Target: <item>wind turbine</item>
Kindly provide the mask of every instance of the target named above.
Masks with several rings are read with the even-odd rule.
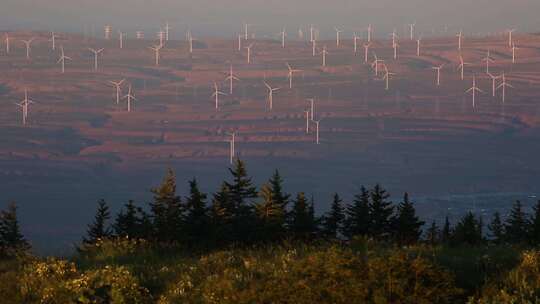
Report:
[[[189,47],[189,53],[192,54],[193,52],[193,41],[194,41],[193,37],[191,33],[191,32],[190,30],[188,39]]]
[[[281,44],[282,48],[285,48],[285,39],[287,35],[285,28],[283,28],[283,30],[279,33],[281,36]]]
[[[292,68],[289,64],[290,63],[286,63],[288,70],[288,74],[287,78],[289,79],[289,88],[292,89],[293,75],[297,72],[301,72],[301,70],[295,69]]]
[[[165,29],[165,40],[168,41],[169,41],[169,37],[170,29],[172,29],[169,25],[169,23],[167,22],[164,29]]]
[[[442,65],[434,67],[431,68],[437,71],[436,82],[437,86],[440,86],[440,79],[441,71],[444,66],[444,64],[442,64]]]
[[[129,85],[128,94],[124,96],[124,99],[127,99],[127,111],[130,112],[131,112],[131,106],[132,100],[138,101],[137,100],[132,94],[132,87],[133,86]]]
[[[410,40],[413,41],[414,39],[414,31],[416,24],[417,23],[411,23],[413,24],[409,24],[410,34]]]
[[[339,47],[340,45],[340,33],[343,31],[341,30],[336,27],[334,27],[336,34],[336,47]]]
[[[268,94],[269,108],[271,111],[273,108],[273,93],[276,91],[280,90],[280,88],[273,88],[266,82],[264,82],[264,83],[268,90]]]
[[[314,118],[314,104],[315,100],[314,98],[310,98],[306,100],[310,102],[310,119],[313,120]]]
[[[492,96],[495,97],[496,95],[496,80],[502,77],[502,75],[496,76],[490,73],[487,73],[490,78],[491,78],[492,82]]]
[[[252,48],[254,44],[253,43],[248,46],[244,48],[248,49],[247,50],[247,63],[250,64],[251,62],[251,48]]]
[[[367,29],[367,39],[368,43],[370,43],[372,39],[372,36],[373,28],[371,24],[370,23]]]
[[[363,45],[365,51],[364,58],[364,63],[368,64],[368,59],[369,49],[371,45],[371,43],[367,43]]]
[[[515,30],[516,29],[509,29],[508,31],[507,29],[508,37],[508,46],[511,47],[513,46],[513,41],[512,37],[513,33]]]
[[[234,160],[235,154],[235,144],[236,138],[235,140],[236,134],[237,133],[233,132],[229,135],[231,135],[231,140],[229,141],[230,145],[230,164],[232,165]]]
[[[158,45],[153,46],[155,47],[149,47],[149,49],[153,50],[155,53],[155,66],[159,66],[160,55],[160,51],[162,48],[162,46]]]
[[[391,34],[390,34],[392,37],[392,47],[395,47],[397,41],[397,37],[398,37],[395,28]]]
[[[57,63],[60,63],[61,61],[62,74],[64,74],[65,70],[65,60],[72,60],[72,58],[65,56],[64,51],[64,49],[62,45],[61,48],[61,55]]]
[[[310,26],[310,41],[313,42],[315,40],[314,35],[314,26],[312,23]]]
[[[358,40],[359,38],[356,33],[357,32],[353,33],[353,42],[354,54],[356,55],[358,47]]]
[[[162,47],[164,46],[164,40],[165,32],[162,30],[161,30],[157,33],[159,40],[159,46]]]
[[[316,40],[314,39],[315,40],[311,40],[312,46],[312,57],[315,57],[316,55]]]
[[[10,38],[8,33],[5,33],[5,39],[6,49],[6,53],[9,54],[10,52]]]
[[[23,125],[26,125],[27,121],[29,106],[29,105],[34,103],[34,101],[30,100],[28,97],[28,92],[26,88],[25,90],[25,96],[24,100],[22,100],[20,104],[18,103],[15,104],[22,108],[22,121]]]
[[[36,38],[32,38],[28,40],[20,40],[25,44],[26,48],[26,58],[29,59],[30,59],[31,49],[31,44],[35,39]]]
[[[214,97],[215,99],[215,108],[217,112],[219,108],[219,96],[222,95],[227,95],[227,94],[220,91],[219,90],[218,86],[216,82],[214,82],[214,92],[211,97]]]
[[[322,120],[318,119],[320,120],[313,120],[313,121],[316,125],[316,144],[318,145],[320,144],[319,135],[319,129],[320,121]]]
[[[248,38],[248,27],[251,25],[247,23],[244,23],[244,40],[246,40],[247,42]]]
[[[484,93],[483,92],[483,91],[476,86],[476,79],[474,75],[473,76],[473,82],[472,87],[467,90],[466,93],[472,92],[472,105],[474,109],[475,107],[475,102],[476,92]]]
[[[233,68],[231,63],[230,68],[229,75],[224,79],[229,81],[229,87],[230,95],[234,94],[233,93],[233,83],[236,79],[236,81],[240,81],[240,79],[236,77],[233,73]]]
[[[240,33],[238,36],[238,51],[240,52],[242,48],[242,36]]]
[[[516,44],[512,44],[512,63],[515,63],[516,61],[516,50],[520,49],[514,45]]]
[[[455,36],[458,37],[458,50],[461,50],[462,48],[462,46],[463,32],[461,29],[460,32]]]
[[[123,80],[117,82],[111,81],[108,82],[114,86],[115,86],[116,90],[116,104],[119,104],[120,100],[121,90],[121,85],[124,83],[125,79],[121,79]]]
[[[309,128],[310,116],[310,112],[309,110],[305,110],[304,113],[306,114],[305,118],[306,116],[306,134],[309,134]]]
[[[420,37],[416,40],[417,44],[417,50],[416,54],[419,58],[420,55],[420,53],[421,43],[422,37]]]
[[[98,69],[98,58],[100,53],[103,52],[104,49],[102,48],[97,50],[92,48],[88,48],[94,55],[94,71],[97,71]]]
[[[322,57],[322,66],[325,67],[326,67],[326,56],[328,53],[326,46],[326,44],[323,48],[322,53],[321,51]]]
[[[53,51],[56,50],[56,39],[57,37],[54,31],[52,32],[51,33],[51,38],[52,39],[48,40],[52,42],[52,49]]]
[[[372,63],[372,68],[376,69],[375,70],[375,75],[378,76],[379,72],[378,74],[379,69],[378,68],[381,63],[384,63],[384,60],[378,59],[377,55],[374,53],[373,55],[375,59],[374,60]]]
[[[486,57],[482,59],[486,64],[486,74],[490,74],[489,67],[490,67],[490,63],[492,63],[495,61],[491,58],[490,54],[490,50],[488,48],[487,52]]]
[[[385,80],[385,90],[389,90],[389,80],[391,75],[397,75],[394,73],[390,73],[386,65],[384,65],[385,73],[383,77],[383,80]]]
[[[393,55],[394,60],[397,60],[398,52],[399,45],[397,42],[393,44],[394,55]]]
[[[119,37],[119,48],[122,49],[123,49],[123,40],[125,33],[124,33],[120,31],[118,31]]]
[[[461,80],[464,80],[464,69],[466,65],[469,65],[469,63],[464,62],[463,58],[460,54],[460,64],[457,68],[461,70]]]
[[[502,101],[504,104],[505,100],[506,92],[506,87],[514,88],[514,87],[506,82],[506,79],[504,71],[502,74],[502,82],[497,88],[497,89],[502,88]]]

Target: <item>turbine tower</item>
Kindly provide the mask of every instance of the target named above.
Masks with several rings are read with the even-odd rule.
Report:
[[[458,37],[458,50],[461,50],[462,48],[463,30],[462,32],[462,30],[455,36]]]
[[[436,82],[437,86],[440,86],[440,79],[441,71],[444,66],[444,64],[442,64],[442,65],[434,67],[431,68],[437,71]]]
[[[483,92],[483,91],[476,86],[476,78],[473,74],[473,82],[472,87],[467,90],[466,93],[472,92],[472,105],[474,109],[475,107],[475,102],[476,92],[484,93]]]
[[[314,106],[315,100],[314,98],[310,98],[306,100],[310,102],[310,119],[313,120],[314,118]]]
[[[377,55],[374,53],[373,55],[375,59],[374,60],[372,63],[372,67],[375,71],[375,75],[378,76],[379,74],[379,65],[384,63],[384,60],[378,59]]]
[[[230,146],[230,164],[232,165],[234,160],[235,154],[235,144],[236,138],[235,140],[236,134],[237,133],[233,132],[229,135],[231,135],[231,140],[229,140]]]
[[[26,48],[26,58],[29,59],[30,59],[31,49],[31,44],[35,39],[36,38],[32,38],[28,40],[20,40],[25,44]]]
[[[323,48],[322,53],[321,51],[322,57],[322,66],[325,67],[326,67],[326,56],[328,53],[326,46],[326,44]]]
[[[119,48],[122,49],[123,49],[123,42],[125,33],[124,33],[120,31],[118,31],[119,37]]]
[[[284,29],[280,32],[281,38],[281,44],[282,48],[285,48],[285,39],[287,35],[285,28],[282,28]]]
[[[54,52],[56,49],[56,39],[57,37],[54,31],[52,32],[51,33],[51,38],[52,39],[48,40],[52,42],[52,46],[51,47]]]
[[[359,38],[356,33],[357,32],[353,33],[353,45],[354,53],[356,56],[357,52],[358,46],[358,40]]]
[[[15,104],[21,107],[22,113],[22,122],[23,126],[27,124],[27,120],[29,111],[29,105],[34,103],[34,101],[30,100],[28,97],[28,92],[26,88],[25,90],[25,98],[20,102],[22,103],[17,103]]]
[[[414,30],[416,25],[416,21],[415,23],[409,24],[410,34],[410,40],[413,41],[414,39]]]
[[[226,82],[228,79],[229,83],[229,94],[232,95],[233,93],[233,82],[236,81],[240,81],[240,79],[236,77],[233,73],[233,67],[231,63],[230,68],[230,69],[228,77],[225,78]]]
[[[460,69],[461,76],[461,80],[464,80],[464,70],[466,65],[469,65],[469,63],[464,62],[463,58],[460,54],[460,63],[458,67],[458,69]]]
[[[502,75],[496,76],[490,73],[487,73],[490,78],[491,78],[492,82],[492,97],[495,97],[496,95],[496,80],[502,77]]]
[[[516,50],[520,49],[514,45],[516,44],[513,44],[512,47],[512,63],[515,63],[516,61]]]
[[[320,120],[314,120],[313,122],[315,123],[316,127],[316,144],[318,145],[320,144],[319,131],[320,121],[322,120],[318,119]]]
[[[124,83],[125,79],[121,79],[123,80],[117,82],[111,81],[108,82],[114,86],[115,86],[116,90],[116,104],[118,105],[120,103],[121,89],[121,85]]]
[[[167,22],[164,28],[165,30],[165,40],[168,41],[169,41],[169,37],[170,29],[172,29],[169,25],[169,23]]]
[[[65,60],[72,60],[72,58],[65,56],[64,51],[64,49],[62,45],[61,48],[61,55],[57,63],[61,63],[61,67],[62,73],[63,75],[65,71]]]
[[[417,44],[417,50],[416,54],[418,58],[420,55],[421,43],[422,37],[420,37],[416,40]]]
[[[368,59],[369,49],[371,45],[371,43],[367,43],[363,45],[365,51],[364,58],[364,63],[368,64]]]
[[[336,47],[339,47],[340,45],[340,35],[342,32],[342,30],[341,30],[336,27],[334,27],[336,34]]]
[[[162,46],[158,45],[153,46],[155,47],[149,47],[149,49],[153,50],[155,53],[155,66],[159,66],[160,56],[160,51],[162,48]]]
[[[124,99],[127,99],[127,111],[130,112],[131,112],[131,106],[132,100],[137,101],[137,100],[132,94],[132,87],[133,86],[129,85],[128,94],[124,96]]]
[[[491,58],[490,54],[490,50],[488,48],[487,52],[486,57],[482,59],[486,64],[486,74],[490,74],[489,67],[490,67],[490,63],[492,63],[495,61]]]
[[[502,100],[503,104],[505,103],[506,91],[506,87],[513,88],[515,88],[514,87],[506,82],[506,79],[504,71],[502,74],[502,82],[497,88],[497,89],[502,88]]]
[[[385,73],[383,77],[383,80],[385,80],[385,90],[389,90],[389,80],[391,75],[397,75],[394,73],[390,73],[386,65],[384,65]]]
[[[509,29],[508,31],[507,29],[508,37],[508,47],[512,47],[513,45],[513,41],[512,37],[513,33],[515,30],[516,29]]]
[[[250,64],[251,62],[251,50],[254,44],[253,43],[248,46],[244,48],[248,49],[247,50],[247,63]]]
[[[6,33],[5,36],[6,52],[8,55],[10,52],[10,38],[8,33]]]
[[[218,86],[216,82],[214,82],[214,93],[210,96],[215,98],[215,108],[217,112],[219,108],[219,96],[222,95],[227,95],[227,94],[220,91],[219,90]]]
[[[268,90],[268,94],[269,108],[271,111],[273,108],[273,93],[276,91],[280,90],[280,88],[273,88],[266,82],[264,82],[264,83]]]
[[[309,128],[310,116],[310,112],[309,110],[305,110],[304,113],[306,114],[305,118],[306,116],[306,134],[309,134]]]
[[[288,64],[290,63],[286,63],[288,70],[288,75],[287,77],[289,81],[289,88],[292,89],[293,77],[294,73],[298,72],[302,72],[300,71],[302,70],[294,69]]]
[[[92,48],[88,48],[94,55],[94,71],[97,71],[98,69],[98,58],[100,53],[103,52],[104,49],[102,48],[97,50]]]

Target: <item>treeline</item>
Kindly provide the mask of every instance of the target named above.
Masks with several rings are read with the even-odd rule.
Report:
[[[176,244],[188,247],[207,248],[217,248],[233,245],[239,246],[293,240],[307,241],[320,240],[337,240],[346,241],[358,236],[364,236],[380,241],[392,242],[401,245],[411,245],[421,241],[434,245],[440,244],[455,245],[467,244],[474,245],[488,242],[499,243],[517,243],[527,245],[540,245],[540,200],[534,209],[534,213],[530,216],[525,213],[519,200],[515,203],[508,217],[504,221],[497,212],[485,230],[483,219],[469,212],[453,226],[447,217],[442,229],[434,221],[423,230],[426,225],[416,214],[416,210],[407,193],[397,205],[390,201],[388,192],[378,184],[369,189],[362,187],[348,204],[336,193],[333,197],[330,210],[321,216],[316,216],[314,198],[308,198],[304,192],[297,193],[294,197],[284,192],[283,187],[284,181],[277,170],[259,190],[253,183],[242,161],[238,160],[230,170],[231,177],[229,181],[224,181],[216,192],[209,196],[201,191],[196,179],[189,181],[189,194],[183,197],[178,194],[176,179],[173,171],[169,169],[160,186],[150,190],[154,198],[145,206],[138,206],[131,200],[113,218],[105,200],[98,201],[98,209],[83,241],[83,246],[93,244],[100,240],[114,237],[146,240],[163,244]],[[15,205],[11,204],[0,216],[0,245],[5,251],[30,248],[20,231]]]

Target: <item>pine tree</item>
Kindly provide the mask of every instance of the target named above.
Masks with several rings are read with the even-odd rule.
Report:
[[[370,192],[371,201],[370,204],[370,218],[371,220],[369,229],[370,231],[370,235],[376,238],[381,239],[387,238],[391,235],[392,231],[392,218],[394,211],[394,207],[392,206],[392,202],[388,201],[389,195],[378,183]]]
[[[290,214],[288,228],[293,238],[300,239],[311,239],[314,235],[316,231],[316,225],[317,225],[312,208],[312,204],[308,203],[304,193],[301,192],[297,194],[296,198],[293,202],[293,206]]]
[[[350,239],[355,236],[363,235],[367,235],[369,231],[370,216],[369,212],[369,193],[363,185],[359,194],[355,195],[354,199],[352,204],[348,204],[346,208],[346,218],[344,224],[344,235]]]
[[[114,230],[116,235],[120,237],[136,238],[140,238],[142,233],[141,230],[141,219],[139,216],[138,208],[134,204],[133,200],[129,200],[127,204],[125,204],[124,209],[119,212],[113,225]]]
[[[259,230],[261,234],[260,239],[265,240],[277,240],[285,237],[285,228],[287,213],[286,209],[289,201],[289,195],[283,194],[282,185],[283,181],[277,169],[266,185],[263,185],[259,194],[262,201],[255,204],[255,208],[259,222]]]
[[[181,203],[181,198],[176,193],[176,178],[173,171],[169,169],[160,186],[151,190],[153,194],[153,200],[150,204],[151,211],[151,215],[153,222],[154,234],[154,238],[159,241],[169,242],[178,241],[183,238],[182,231],[183,225],[182,218],[184,209]]]
[[[519,200],[515,202],[505,223],[505,237],[508,242],[517,243],[523,243],[527,242],[528,234],[528,230],[529,222],[526,215],[522,209],[522,205]]]
[[[340,232],[342,232],[343,224],[345,218],[343,205],[342,200],[336,192],[333,197],[333,202],[332,200],[331,208],[324,217],[323,224],[323,231],[326,236],[333,238],[338,238]]]
[[[534,213],[531,220],[530,229],[530,240],[532,244],[532,245],[536,246],[540,245],[540,200],[539,200],[533,210]]]
[[[504,230],[504,226],[500,216],[500,212],[495,212],[493,216],[493,218],[491,222],[488,226],[492,240],[495,244],[501,244],[504,240],[505,231]]]
[[[208,211],[206,204],[207,195],[201,192],[198,186],[196,179],[192,179],[189,183],[190,192],[190,196],[186,198],[186,214],[185,223],[189,241],[193,243],[206,240],[208,233],[208,226],[209,222]]]
[[[413,203],[409,201],[408,193],[404,194],[403,202],[400,203],[397,208],[397,215],[394,221],[394,226],[396,230],[396,238],[398,243],[404,245],[408,245],[416,243],[419,239],[422,233],[421,228],[425,222],[418,220],[420,219],[416,216],[416,212]]]
[[[462,244],[475,245],[480,244],[483,240],[481,222],[472,212],[468,212],[461,220],[456,226],[453,235],[453,242],[456,244]]]
[[[0,213],[0,252],[2,249],[13,250],[27,250],[31,247],[22,234],[20,230],[19,223],[17,215],[17,207],[15,203],[11,203],[6,207],[8,208]]]
[[[212,236],[212,241],[217,245],[223,245],[227,244],[233,240],[232,233],[233,229],[232,224],[234,209],[231,202],[229,190],[226,183],[224,181],[220,187],[219,191],[213,194],[212,201],[209,212],[210,228]]]
[[[83,244],[95,244],[98,240],[110,237],[112,234],[111,230],[107,223],[110,218],[109,208],[104,200],[102,199],[98,201],[98,208],[95,215],[94,220],[89,226],[88,224],[87,236],[83,240]]]
[[[451,241],[453,232],[448,216],[446,216],[445,219],[445,221],[442,232],[441,233],[441,242],[447,244]]]
[[[435,221],[433,221],[430,227],[427,229],[426,234],[426,240],[428,243],[429,244],[433,246],[437,245],[439,243],[440,239],[441,232]]]
[[[241,160],[237,159],[235,163],[234,168],[230,168],[229,170],[233,178],[232,182],[226,182],[225,184],[228,189],[228,196],[232,210],[232,236],[234,241],[242,243],[254,241],[255,235],[255,229],[256,219],[253,210],[252,204],[254,199],[258,197],[258,194],[256,188],[253,184],[251,178],[249,178],[244,164]]]

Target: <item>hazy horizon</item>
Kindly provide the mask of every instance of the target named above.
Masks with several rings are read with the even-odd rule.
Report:
[[[254,25],[254,30],[263,33],[277,33],[283,26],[287,26],[289,31],[296,31],[299,26],[313,23],[317,25],[323,35],[332,32],[334,26],[340,26],[347,32],[357,31],[372,23],[376,28],[376,33],[385,33],[394,28],[402,31],[407,23],[416,22],[418,26],[417,32],[429,33],[434,29],[439,30],[447,26],[451,30],[463,28],[466,32],[473,33],[480,32],[484,33],[501,31],[509,27],[516,28],[521,32],[531,32],[540,28],[540,20],[535,16],[540,9],[540,1],[526,0],[509,1],[499,0],[481,0],[470,3],[466,0],[447,1],[411,0],[398,2],[390,0],[370,1],[339,0],[330,2],[321,0],[298,0],[293,2],[284,0],[225,0],[218,2],[210,0],[199,0],[196,4],[185,0],[118,0],[111,3],[105,0],[83,1],[57,0],[4,0],[3,8],[0,14],[0,28],[4,30],[33,29],[79,32],[92,28],[96,33],[101,33],[103,25],[109,24],[118,29],[129,31],[137,29],[148,31],[157,29],[168,21],[174,29],[172,33],[181,37],[186,28],[190,27],[201,35],[230,35],[241,30],[242,23],[246,22]]]

